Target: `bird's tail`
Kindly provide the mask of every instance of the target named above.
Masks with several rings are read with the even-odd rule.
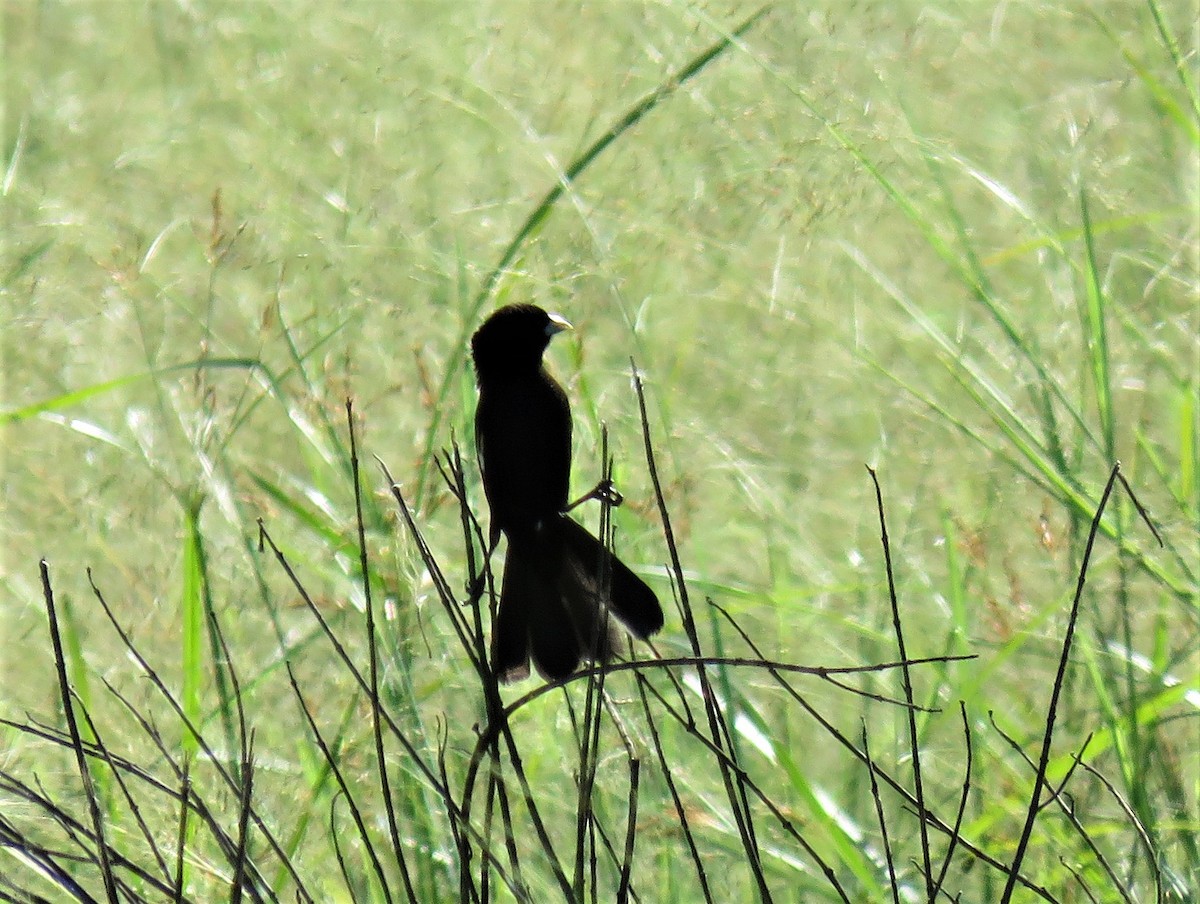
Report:
[[[620,640],[613,617],[638,638],[645,639],[662,627],[663,613],[654,592],[584,528],[565,515],[544,521],[536,530],[517,537],[509,537],[497,619],[493,632],[493,667],[503,682],[528,676],[530,657],[540,674],[551,680],[564,678],[576,670],[582,660],[601,661],[608,659]]]

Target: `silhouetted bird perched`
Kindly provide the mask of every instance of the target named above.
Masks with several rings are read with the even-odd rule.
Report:
[[[503,682],[528,676],[530,656],[538,671],[548,679],[562,679],[576,670],[581,660],[606,660],[620,637],[607,616],[611,614],[634,635],[645,640],[663,625],[663,614],[654,592],[580,525],[564,513],[568,503],[572,425],[569,403],[563,390],[542,365],[542,355],[554,335],[571,327],[565,320],[527,303],[497,309],[472,336],[471,348],[480,392],[475,421],[477,450],[490,511],[492,548],[503,531],[508,541],[497,620],[493,626],[492,665]]]

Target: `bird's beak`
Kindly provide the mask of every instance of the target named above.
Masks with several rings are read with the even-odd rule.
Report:
[[[560,315],[553,313],[548,314],[549,321],[546,326],[546,333],[549,338],[562,332],[574,330],[572,324]]]

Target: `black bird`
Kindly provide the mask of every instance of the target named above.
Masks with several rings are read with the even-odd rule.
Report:
[[[572,431],[570,405],[562,388],[545,369],[541,358],[553,335],[572,328],[566,320],[527,303],[497,309],[472,336],[471,345],[479,392],[475,421],[476,446],[490,512],[492,549],[503,531],[507,544],[498,615],[493,626],[492,663],[496,675],[505,682],[528,676],[530,657],[539,672],[548,679],[562,679],[575,671],[581,660],[604,661],[619,641],[609,614],[642,640],[663,626],[663,613],[654,592],[586,530],[567,515]]]

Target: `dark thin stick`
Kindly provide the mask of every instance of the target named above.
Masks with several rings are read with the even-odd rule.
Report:
[[[78,854],[51,849],[19,833],[0,817],[0,846],[14,848],[37,865],[44,878],[52,878],[60,887],[71,891],[75,899],[94,901],[70,876],[71,871],[59,865],[59,861],[66,861],[76,870],[80,864],[94,865],[97,859],[94,849],[97,842],[94,833],[83,823],[75,819],[72,814],[76,808],[74,800],[67,804],[69,811],[55,803],[40,781],[36,780],[36,789],[0,770],[0,792],[23,800],[34,806],[48,822],[52,822],[60,828],[72,844],[81,850]],[[164,894],[171,892],[169,886],[152,873],[124,857],[116,850],[110,849],[114,869],[126,869],[149,888]],[[130,886],[114,873],[119,892],[127,893]],[[11,842],[6,834],[12,835]]]
[[[417,899],[400,835],[387,766],[387,758],[380,715],[379,672],[379,660],[368,550],[366,541],[362,497],[361,478],[357,450],[357,441],[354,421],[353,400],[348,398],[345,404],[350,447],[350,462],[354,491],[359,561],[366,614],[366,626],[369,666],[369,694],[372,716],[372,730],[380,792],[384,804],[390,838],[408,900],[415,903]],[[385,874],[380,874],[380,879],[389,902],[391,897]]]
[[[496,784],[497,791],[496,796],[501,815],[502,823],[505,828],[505,836],[506,852],[509,858],[512,874],[512,881],[510,886],[518,897],[523,900],[528,898],[528,887],[521,870],[519,851],[517,849],[510,802],[506,786],[499,779],[498,771],[492,779]],[[498,748],[496,762],[499,763]],[[482,870],[486,879],[487,871]]]
[[[863,752],[842,732],[816,709],[788,683],[774,676],[784,690],[821,726],[824,731],[846,750],[866,765],[867,759]],[[1007,873],[1009,867],[974,843],[961,839],[960,844],[976,858],[996,870]],[[876,765],[876,773],[891,789],[908,803],[915,805],[915,800],[907,788],[881,768]],[[939,831],[949,835],[952,829],[932,810],[918,811],[918,815]],[[1017,881],[1044,900],[1053,904],[1055,900],[1047,890],[1021,875]],[[762,660],[763,666],[769,670],[775,667],[768,661]],[[689,719],[685,724],[689,727],[694,723]],[[944,657],[934,657],[936,661]]]
[[[499,693],[497,680],[486,658],[476,655],[476,642],[472,640],[472,632],[456,604],[448,582],[419,529],[398,485],[391,477],[386,465],[377,458],[422,558],[438,592],[438,596],[469,658],[476,669],[484,692],[488,716],[487,744],[477,744],[469,765],[460,803],[456,808],[451,800],[447,799],[447,812],[450,819],[460,821],[469,831],[471,802],[478,770],[482,761],[482,752],[487,750],[495,767],[499,770],[498,734],[504,741],[536,834],[568,900],[575,900],[560,864],[549,833],[544,826],[536,801],[525,774],[516,741],[509,731]],[[460,849],[460,898],[475,895],[469,872],[470,848],[468,843]],[[507,837],[512,837],[514,831],[506,808],[502,808]],[[458,494],[461,505],[466,505],[465,490]],[[485,852],[491,860],[495,855],[485,847]],[[490,585],[490,567],[484,571]]]
[[[968,801],[971,782],[973,759],[972,737],[964,701],[960,701],[960,712],[963,724],[965,747],[965,765],[962,790],[959,805],[939,874],[934,884],[935,895],[941,892],[952,861],[955,849],[960,839],[960,832]]]
[[[1143,506],[1130,485],[1122,473],[1118,472],[1118,478],[1129,497],[1132,501],[1148,529],[1161,548],[1165,548],[1164,541],[1155,526],[1148,512]],[[1119,461],[1117,467],[1119,470]]]
[[[879,789],[874,761],[870,753],[867,729],[865,719],[862,723],[862,748],[871,782],[871,792],[880,829],[883,849],[894,904],[900,904],[899,891],[895,868],[894,860],[887,829],[887,822]]]
[[[85,904],[97,904],[97,899],[93,897],[77,883],[65,868],[59,865],[60,855],[37,844],[23,835],[0,815],[0,841],[16,848],[36,866],[46,880],[51,881],[72,895],[72,900]],[[30,800],[40,807],[43,800],[35,795],[24,795],[16,788],[4,787],[5,791],[14,792]],[[10,899],[23,904],[28,904],[27,892],[12,885],[16,890],[24,892],[20,899]],[[37,904],[50,904],[46,899],[36,898]],[[76,861],[84,858],[62,856],[61,858]],[[7,877],[0,873],[0,881],[7,883]]]
[[[1084,740],[1079,751],[1073,755],[1072,762],[1059,784],[1057,788],[1050,788],[1051,795],[1049,799],[1041,804],[1041,809],[1048,807],[1051,802],[1057,802],[1061,796],[1066,793],[1066,787],[1074,775],[1075,771],[1081,764],[1087,748],[1093,739],[1094,733],[1090,732]]]
[[[73,692],[73,696],[79,708],[79,714],[84,720],[91,735],[95,739],[93,748],[87,751],[89,756],[99,756],[106,764],[133,817],[165,880],[170,882],[170,870],[162,853],[158,843],[143,816],[140,807],[127,782],[123,764],[119,764],[108,746],[104,743],[103,734],[78,696]],[[138,770],[130,770],[135,776]]]
[[[268,546],[307,608],[330,643],[342,664],[363,692],[369,694],[369,684],[354,662],[303,584],[288,559],[279,548],[260,518],[259,523],[260,541]],[[449,788],[387,711],[382,708],[381,717],[420,775],[437,794],[446,810],[448,818],[455,820],[478,840],[482,840],[470,824],[467,809],[460,808]],[[556,871],[556,877],[566,881],[560,867],[553,855],[553,849],[544,826],[535,812],[531,814],[539,835]],[[535,808],[514,743],[506,730],[503,735],[509,743],[510,755],[514,757],[514,768],[530,805]],[[482,850],[489,862],[507,882],[507,877],[494,853],[485,845]],[[464,794],[464,800],[469,802],[470,788]]]
[[[491,876],[486,867],[481,869],[478,884],[475,883],[468,868],[469,860],[463,859],[459,869],[460,891],[460,900],[466,899],[474,902],[491,900]],[[495,829],[495,813],[499,796],[496,792],[499,769],[493,769],[489,774],[485,800],[482,834],[486,846],[491,847]],[[510,865],[514,863],[514,840],[511,832],[505,834],[506,849],[510,859]],[[456,840],[460,858],[464,858],[464,852],[469,853],[469,847],[465,838],[459,839],[457,829],[455,829]],[[449,776],[444,765],[444,758],[439,756],[444,780],[449,785]],[[465,879],[469,887],[462,887]],[[518,875],[514,869],[514,879]]]
[[[221,827],[212,811],[208,809],[203,800],[189,789],[190,799],[159,780],[133,763],[110,755],[108,760],[122,771],[136,777],[156,791],[179,801],[198,815],[225,857],[231,861],[234,857],[235,843]],[[175,773],[180,782],[186,781],[188,762],[185,758],[182,766],[176,763],[171,752],[153,725],[102,677],[107,689],[125,708],[159,752],[162,759]],[[62,746],[69,746],[69,739],[57,734],[43,732],[38,735]],[[182,876],[183,864],[177,860],[178,873]],[[180,879],[175,885],[181,889],[182,885]],[[98,755],[91,751],[86,751],[91,755]]]
[[[642,427],[644,451],[676,583],[685,633],[696,657],[701,658],[702,650],[688,594],[683,570],[657,467],[651,435],[643,385],[635,362],[631,357],[630,364]],[[738,766],[734,751],[731,769],[723,756],[718,759],[722,782],[739,835],[739,839],[761,899],[765,904],[773,900],[763,869],[760,854],[754,837],[750,811],[744,807],[745,789],[737,787],[744,774]],[[714,745],[724,752],[723,738],[728,738],[729,732],[705,667],[696,669],[709,730]]]
[[[1148,858],[1153,874],[1155,889],[1155,898],[1156,904],[1164,904],[1164,891],[1159,860],[1160,854],[1155,849],[1149,833],[1129,803],[1118,791],[1109,779],[1089,764],[1084,762],[1080,758],[1079,762],[1083,769],[1099,781],[1108,791],[1117,802],[1130,821],[1143,844],[1147,848]]]
[[[1066,778],[1056,790],[1045,785],[1051,796],[1040,809],[1044,809],[1051,802],[1057,803],[1062,812],[1121,895],[1126,904],[1134,904],[1132,896],[1085,827],[1075,813],[1073,804],[1065,793]],[[1016,754],[1022,758],[1031,769],[1035,768],[1033,761],[1024,751],[1019,743],[996,724],[993,712],[989,711],[989,720],[994,728]],[[1093,736],[1089,734],[1081,750],[1073,756],[1073,762],[1068,774],[1068,779],[1076,767],[1082,765],[1082,758],[1087,745]]]
[[[1081,875],[1076,869],[1066,862],[1065,858],[1060,855],[1059,862],[1064,868],[1069,871],[1080,887],[1087,896],[1088,900],[1094,904],[1099,904],[1097,899]]]
[[[625,846],[621,863],[619,883],[616,899],[619,904],[624,904],[629,900],[630,884],[637,831],[638,802],[640,782],[640,760],[633,758],[629,760],[630,772]]]
[[[174,892],[173,901],[177,904],[181,904],[183,897],[186,845],[186,841],[188,834],[188,816],[189,810],[188,801],[191,794],[191,787],[189,775],[190,762],[186,757],[182,765],[179,796],[180,804],[180,811],[178,824],[176,854],[176,867],[174,879]]]
[[[822,678],[836,674],[855,674],[881,672],[910,666],[971,660],[978,658],[976,654],[925,657],[904,661],[895,661],[864,666],[805,666],[758,657],[685,656],[627,662],[611,662],[582,669],[564,679],[539,685],[506,706],[505,711],[508,717],[543,696],[574,682],[589,680],[597,672],[615,673],[628,671],[640,673],[655,671],[670,671],[677,668],[690,667],[699,671],[714,666],[759,669],[771,672],[798,674]],[[896,705],[905,706],[899,700]]]
[[[585,865],[589,862],[594,866],[596,862],[593,832],[596,818],[592,800],[598,763],[599,736],[603,710],[599,703],[599,696],[604,680],[604,672],[588,682],[581,731],[578,736],[579,744],[575,833],[575,856],[573,886],[582,901],[585,895],[584,878]],[[595,879],[593,875],[592,889],[594,897]]]
[[[495,626],[498,604],[491,559],[500,532],[490,541],[485,539],[482,527],[471,509],[466,486],[466,474],[459,447],[452,437],[451,451],[442,451],[446,467],[439,466],[450,491],[458,503],[463,542],[467,553],[467,605],[471,614],[470,625],[464,617],[460,637],[466,636],[473,645],[468,651],[468,657],[477,670],[488,725],[499,725],[504,718],[498,676],[491,664],[487,639],[484,630],[482,597],[487,592],[489,623]],[[508,795],[503,779],[503,764],[498,741],[493,741],[486,748],[491,765],[486,788],[483,843],[490,848],[494,827],[494,814],[498,805],[505,849],[512,873],[511,886],[519,899],[527,895]],[[478,887],[471,875],[471,841],[468,832],[460,832],[450,817],[459,853],[460,899],[469,895],[472,901],[491,901],[490,874],[485,864],[481,864]],[[464,786],[461,810],[464,821],[469,818],[478,760],[473,757]],[[452,621],[458,618],[457,606],[447,600],[446,607]],[[476,543],[482,552],[482,561],[477,567],[475,557]]]
[[[636,673],[639,697],[651,736],[656,757],[665,783],[672,800],[679,826],[682,831],[694,868],[706,904],[713,904],[714,900],[708,881],[703,859],[698,849],[695,837],[692,831],[686,808],[681,798],[669,760],[666,755],[660,732],[647,696],[648,680],[640,673]]]
[[[463,648],[485,686],[488,663],[477,655],[477,645],[473,638],[467,622],[455,600],[451,587],[417,525],[411,510],[398,483],[394,481],[385,463],[376,457],[394,499],[399,507],[407,529],[417,545],[419,554],[428,571],[440,601]]]
[[[42,558],[39,563],[42,585],[55,661],[61,700],[68,729],[95,836],[95,849],[109,904],[118,904],[116,881],[109,857],[109,851],[105,836],[104,824],[74,711],[52,588],[46,560]]]
[[[1092,521],[1079,571],[1076,589],[1067,624],[1059,663],[1048,708],[1043,742],[1025,822],[1017,845],[1004,889],[999,904],[1008,904],[1011,900],[1020,866],[1028,847],[1039,808],[1039,797],[1049,764],[1057,711],[1067,669],[1088,567],[1103,513],[1121,468],[1118,462],[1113,467]]]
[[[874,485],[879,520],[893,624],[900,660],[906,663],[907,655],[896,589],[882,493],[877,474],[873,468],[866,466]],[[920,755],[920,740],[916,723],[916,715],[912,708],[914,701],[910,670],[906,664],[900,668],[904,697],[908,705],[908,724],[910,749],[914,782],[914,792],[919,813],[926,810]],[[918,818],[922,858],[922,872],[925,879],[928,900],[934,901],[934,884],[928,826],[924,819]]]
[[[227,673],[231,691],[226,693],[222,709],[227,710],[227,700],[232,699],[235,704],[237,716],[237,736],[240,755],[238,770],[234,777],[238,784],[239,814],[238,834],[234,854],[234,874],[231,904],[237,904],[246,885],[247,847],[248,828],[246,821],[252,811],[252,753],[253,731],[248,731],[241,686],[229,648],[214,609],[208,605],[209,635],[214,647],[214,661],[224,661],[222,674]],[[251,882],[249,887],[252,896],[257,902],[263,899],[257,883]],[[226,714],[224,720],[228,728],[228,718]]]
[[[226,858],[232,862],[235,856],[236,843],[221,826],[215,813],[189,784],[186,796],[161,782],[135,765],[121,761],[121,768],[134,775],[157,791],[178,800],[199,817],[203,826],[208,830]],[[188,781],[190,762],[186,755],[182,764],[176,762],[170,750],[153,724],[106,680],[102,679],[110,693],[121,703],[159,752],[160,757],[172,770],[181,784]],[[256,886],[251,889],[257,900],[262,900]],[[261,887],[267,887],[267,883],[259,876]],[[236,794],[237,786],[233,785]]]
[[[597,685],[603,682],[603,673],[586,683],[583,718],[579,721],[569,695],[564,690],[564,701],[568,708],[578,748],[578,765],[576,769],[576,799],[573,886],[581,901],[588,899],[585,883],[585,868],[590,861],[593,868],[591,876],[591,899],[595,897],[596,883],[594,868],[596,863],[594,830],[595,818],[592,797],[594,788],[601,709],[598,704]],[[605,630],[605,622],[601,618],[587,641],[591,649],[597,649],[600,634]],[[607,441],[606,427],[602,426],[602,444],[601,461],[606,462],[604,447]],[[603,531],[604,509],[601,513],[601,529],[598,537],[601,543],[606,542]],[[592,857],[588,856],[590,846]]]
[[[391,904],[393,898],[386,873],[371,841],[367,823],[350,790],[341,771],[336,753],[328,746],[305,699],[289,662],[286,666],[291,687],[310,730],[320,750],[322,756],[330,768],[338,787],[340,796],[345,799],[365,850],[379,881],[385,900]],[[346,889],[351,889],[355,886],[349,883]],[[334,826],[334,835],[339,834]]]
[[[239,797],[239,812],[236,854],[233,865],[232,891],[230,897],[230,904],[240,904],[247,877],[245,869],[249,839],[249,818],[253,789],[253,743],[254,735],[252,730],[248,740],[244,735],[241,742],[242,750],[240,774],[241,791]]]
[[[625,855],[619,855],[611,837],[599,820],[593,819],[592,826],[593,854],[596,854],[595,839],[600,838],[605,854],[619,874],[630,868],[631,846],[636,838],[637,826],[637,802],[631,799],[626,805],[626,812],[630,813],[634,822],[625,825]],[[630,768],[630,795],[637,795],[637,778],[632,774],[639,766],[636,749],[615,701],[609,693],[605,692],[600,695],[600,706],[608,715],[608,722],[616,732]],[[592,867],[592,900],[598,900],[599,886],[596,876],[599,865],[599,856],[593,856]]]
[[[273,538],[260,518],[259,525],[260,537],[269,547],[292,584],[330,643],[338,658],[364,694],[370,694],[370,683],[360,671],[297,575],[290,562],[274,542]],[[412,759],[422,777],[440,794],[449,799],[448,789],[441,785],[438,777],[421,755],[420,751],[408,740],[404,733],[385,709],[381,709],[381,717],[389,729],[405,749],[405,753]]]
[[[577,819],[576,860],[575,880],[579,895],[583,895],[583,869],[585,856],[590,864],[591,897],[594,901],[598,891],[596,836],[598,827],[593,798],[600,757],[600,741],[604,710],[606,673],[602,670],[586,685],[585,708],[581,738]],[[602,463],[602,478],[597,487],[611,487],[612,459],[608,451],[608,433],[606,424],[602,424],[600,459]],[[602,503],[597,537],[607,549],[612,550],[611,505]],[[608,632],[608,616],[597,621],[591,641],[592,649],[598,649],[602,635]],[[607,557],[601,556],[599,564],[599,585],[604,587],[609,585],[610,577]]]
[[[514,738],[506,727],[502,735],[507,747],[510,762],[518,781],[526,808],[541,846],[565,900],[574,904],[578,904],[579,899],[565,873],[560,862],[549,831],[541,817],[539,808],[526,774],[521,757]]]
[[[624,851],[619,862],[619,881],[617,898],[618,904],[622,904],[628,900],[631,890],[631,877],[637,830],[638,797],[640,784],[640,770],[641,762],[632,739],[629,735],[616,708],[606,694],[604,703],[610,714],[611,722],[619,737],[625,752],[629,770],[629,785],[626,821],[626,831]],[[610,843],[608,853],[616,859]]]
[[[467,582],[468,594],[467,605],[471,607],[473,631],[469,632],[474,642],[474,660],[481,663],[488,663],[488,652],[482,617],[482,609],[479,604],[487,585],[486,577],[490,577],[490,557],[492,552],[484,538],[481,526],[472,512],[467,497],[465,472],[458,444],[452,440],[450,452],[442,452],[447,462],[445,477],[448,486],[459,503],[460,521],[467,558]],[[476,542],[483,553],[483,562],[477,565],[475,552]],[[486,682],[487,675],[480,675]]]
[[[687,721],[659,694],[647,683],[665,711],[692,737],[704,747],[725,768],[737,773],[738,779],[771,814],[779,825],[813,860],[823,876],[845,904],[851,904],[851,900],[833,870],[816,849],[805,839],[791,819],[732,757],[729,753],[701,731],[695,723]]]
[[[225,785],[236,795],[240,793],[240,787],[198,728],[188,716],[179,702],[170,692],[161,678],[141,653],[120,623],[97,585],[89,568],[87,572],[90,587],[110,623],[131,655],[182,724],[192,736]],[[305,901],[311,902],[312,898],[287,854],[257,811],[252,810],[251,815],[257,827],[296,885],[296,893]],[[210,812],[198,810],[218,839],[224,838],[223,849],[228,857],[232,851],[229,840]],[[141,722],[149,737],[154,740],[168,761],[174,763],[157,734],[132,706],[126,705],[130,712]],[[260,884],[266,888],[268,883],[260,876]],[[201,802],[196,795],[197,806]]]
[[[353,889],[356,883],[351,875],[350,869],[342,849],[342,841],[337,829],[336,808],[340,795],[333,798],[330,804],[330,836],[333,844],[335,856],[339,866],[344,888]]]
[[[924,713],[939,713],[941,709],[913,704],[909,704],[904,701],[861,689],[847,683],[836,680],[830,676],[830,670],[818,668],[818,675],[827,682],[849,693],[882,703],[899,707],[911,708]],[[726,619],[752,651],[761,656],[761,652],[750,636],[724,607],[710,601],[710,605]],[[790,667],[782,663],[773,663],[767,668],[778,683],[784,683],[781,672],[807,668],[798,666]],[[850,667],[859,672],[873,672],[880,668],[879,664],[862,667]],[[922,663],[927,660],[909,660],[910,665]]]

